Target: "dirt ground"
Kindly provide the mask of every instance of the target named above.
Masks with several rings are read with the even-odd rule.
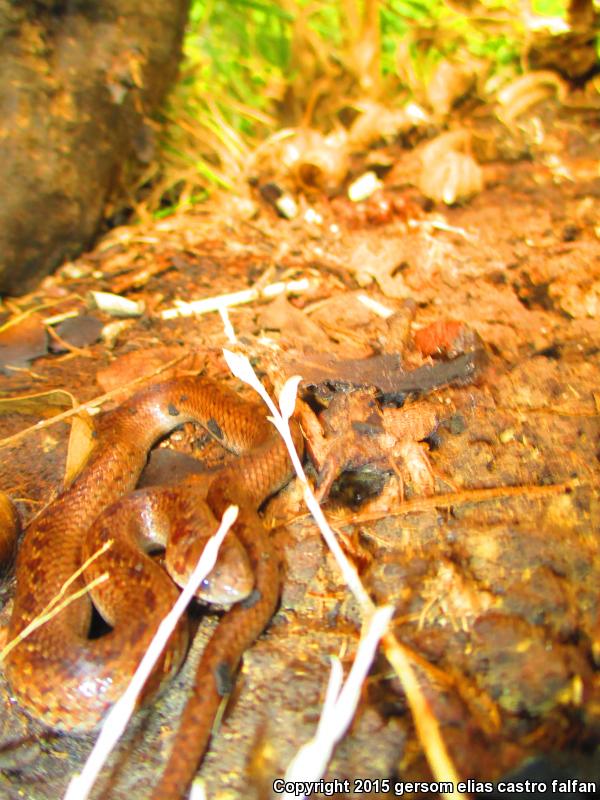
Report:
[[[513,772],[534,779],[600,781],[600,501],[598,476],[600,393],[600,130],[593,118],[550,107],[541,117],[544,141],[527,141],[512,160],[501,150],[483,165],[485,188],[468,202],[450,207],[428,203],[402,177],[408,152],[389,146],[385,157],[393,164],[378,195],[359,203],[317,196],[301,199],[298,217],[282,219],[258,192],[244,202],[227,198],[158,222],[114,230],[91,252],[46,281],[31,295],[5,302],[4,322],[25,310],[34,312],[0,340],[4,372],[0,384],[4,398],[65,389],[81,404],[109,392],[104,409],[133,392],[138,378],[200,368],[244,393],[251,391],[229,375],[220,349],[235,346],[250,356],[260,376],[277,388],[289,375],[300,374],[311,473],[328,497],[323,507],[375,602],[394,604],[393,632],[413,655],[417,676],[459,776],[489,782]],[[212,799],[267,798],[297,749],[313,735],[326,688],[330,656],[339,655],[348,669],[361,630],[358,608],[292,484],[271,502],[266,515],[285,551],[286,574],[281,607],[267,631],[246,655],[236,688],[200,773]],[[383,656],[376,658],[353,723],[334,755],[327,778],[433,780],[400,683]],[[57,393],[49,399],[0,407],[0,487],[15,500],[26,521],[61,488],[70,426],[51,417],[72,401]],[[0,698],[0,797],[56,800],[83,762],[95,737],[56,736],[41,729],[16,707],[3,680]],[[219,616],[205,615],[184,668],[158,700],[138,713],[97,784],[93,798],[145,799],[164,761],[197,657]],[[186,302],[280,282],[301,281],[273,299],[261,295],[228,311],[238,344],[232,346],[219,313],[161,317],[179,301]],[[90,307],[89,290],[115,293],[145,305],[140,316],[123,319]],[[162,447],[145,481],[158,483],[175,469]],[[48,353],[45,319],[71,311],[80,316],[51,335]],[[195,454],[199,434],[191,426],[168,444]],[[2,586],[2,625],[9,619],[14,576],[9,568]],[[42,418],[45,426],[13,438]]]

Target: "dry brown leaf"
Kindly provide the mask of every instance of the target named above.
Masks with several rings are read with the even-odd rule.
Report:
[[[535,71],[519,77],[499,91],[497,97],[498,103],[497,116],[508,127],[512,126],[520,115],[529,110],[539,102],[555,94],[563,101],[567,92],[566,83],[553,71]]]
[[[76,348],[84,348],[96,342],[100,336],[104,326],[102,321],[92,315],[85,314],[69,318],[57,324],[54,330],[61,341],[52,341],[50,344],[51,351],[56,353],[65,352],[69,346]]]
[[[94,438],[95,425],[94,420],[86,410],[83,410],[71,419],[71,429],[68,446],[64,478],[64,485],[68,486],[79,473],[83,467],[87,462],[95,443]]]
[[[447,115],[457,100],[465,94],[473,84],[474,78],[473,72],[462,65],[446,60],[442,60],[435,70],[427,86],[426,92],[428,101],[431,108],[436,115],[443,116]]]
[[[10,321],[0,328],[0,372],[11,374],[11,367],[22,368],[34,359],[47,353],[47,333],[40,314],[29,314],[15,321]]]
[[[268,330],[272,329],[279,330],[285,337],[294,342],[301,340],[304,348],[319,350],[331,347],[331,341],[325,332],[303,312],[291,304],[284,295],[281,295],[259,312],[258,321],[261,328]]]
[[[360,286],[367,286],[374,279],[385,296],[398,299],[405,299],[411,296],[411,291],[406,285],[401,274],[397,271],[402,261],[402,257],[397,244],[393,239],[383,238],[375,239],[371,236],[365,237],[355,236],[350,251],[348,267],[354,274]]]
[[[52,391],[0,399],[0,415],[16,413],[48,418],[56,415],[67,409],[72,408],[76,402],[73,396],[65,390],[50,390]]]
[[[469,131],[457,130],[443,134],[427,144],[421,152],[422,171],[418,181],[418,185],[423,194],[433,200],[443,202],[449,205],[480,192],[483,187],[483,174],[480,167],[470,153],[471,135]]]
[[[394,109],[371,100],[365,100],[356,105],[360,113],[353,122],[348,133],[349,142],[355,147],[367,147],[381,140],[390,141],[402,133],[408,131],[417,125],[423,125],[428,121],[426,112],[412,104],[406,107]]]

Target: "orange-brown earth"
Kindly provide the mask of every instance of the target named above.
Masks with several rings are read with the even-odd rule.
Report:
[[[535,755],[571,776],[600,782],[597,765],[600,736],[600,556],[598,450],[600,399],[600,184],[597,125],[565,114],[554,120],[549,145],[531,148],[526,159],[484,165],[485,190],[460,207],[430,207],[391,170],[382,194],[358,206],[345,199],[310,198],[295,220],[281,219],[256,195],[254,217],[242,216],[249,206],[227,199],[155,223],[113,231],[93,252],[66,266],[27,297],[5,302],[4,319],[37,307],[36,315],[0,343],[6,366],[0,385],[5,398],[65,389],[81,403],[111,391],[104,408],[135,389],[127,384],[177,361],[169,370],[200,369],[247,393],[226,371],[220,348],[231,346],[218,313],[164,319],[160,314],[177,300],[190,301],[284,280],[307,279],[306,287],[275,299],[260,298],[228,311],[239,344],[272,386],[305,368],[312,384],[323,370],[329,383],[303,412],[309,447],[331,490],[325,509],[376,602],[395,604],[394,633],[414,654],[418,677],[460,776],[493,781]],[[267,632],[247,654],[232,699],[202,769],[210,797],[268,798],[273,778],[282,777],[293,754],[314,732],[333,654],[349,667],[361,625],[358,610],[293,486],[271,503],[266,515],[284,549],[286,574],[281,607]],[[336,751],[328,777],[424,780],[432,778],[401,686],[384,657],[376,659],[352,727]],[[0,795],[44,800],[59,797],[90,749],[93,737],[53,737],[19,712],[4,681],[0,701]],[[51,423],[9,442],[5,440],[50,414],[48,401],[1,407],[0,487],[14,498],[26,521],[61,487],[70,432],[66,422]],[[218,617],[209,613],[202,621],[186,666],[162,697],[138,714],[98,782],[94,797],[143,800],[160,769],[199,654]],[[340,395],[338,361],[359,371],[368,357],[394,354],[407,371],[477,345],[482,340],[488,356],[471,380],[408,397],[403,407],[382,407],[373,388]],[[115,292],[145,304],[143,314],[120,324],[103,311],[86,309],[89,290]],[[100,320],[71,323],[88,334],[57,330],[60,338],[76,342],[63,353],[47,353],[43,319],[70,311]],[[162,446],[143,480],[157,483],[185,468]],[[169,444],[193,456],[199,447],[197,431],[174,433]],[[6,625],[13,585],[10,569],[1,589]],[[363,293],[394,313],[385,319],[360,301]],[[308,222],[302,213],[309,206],[321,216]],[[404,155],[389,148],[387,155],[401,162]],[[54,396],[62,412],[66,397]]]

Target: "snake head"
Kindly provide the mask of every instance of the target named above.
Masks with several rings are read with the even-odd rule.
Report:
[[[218,559],[214,568],[204,580],[197,591],[196,596],[203,601],[221,605],[230,605],[244,600],[252,593],[254,586],[254,577],[246,551],[236,537],[230,533],[220,548]]]

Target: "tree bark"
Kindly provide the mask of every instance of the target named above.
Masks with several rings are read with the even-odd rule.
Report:
[[[189,0],[123,0],[98,3],[90,0],[31,2],[0,0],[0,231],[0,292],[13,294],[27,291],[65,260],[74,257],[91,245],[99,227],[106,202],[118,185],[124,164],[133,157],[143,161],[147,155],[148,117],[158,108],[177,72]]]

